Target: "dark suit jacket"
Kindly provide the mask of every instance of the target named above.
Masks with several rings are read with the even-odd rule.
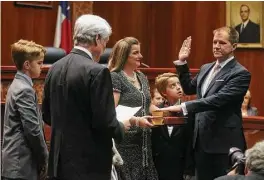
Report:
[[[244,96],[249,86],[251,77],[250,73],[234,58],[234,59],[227,63],[212,80],[207,89],[203,98],[201,94],[201,89],[206,77],[215,64],[215,62],[203,65],[201,68],[199,73],[192,79],[191,78],[187,64],[180,66],[176,66],[180,81],[186,95],[197,94],[197,100],[193,100],[185,103],[188,113],[195,113],[195,121],[193,146],[196,142],[199,133],[199,145],[206,153],[228,153],[231,147],[237,147],[243,150],[245,149],[245,139],[243,133],[241,107]]]
[[[54,64],[50,69],[47,75],[45,82],[43,104],[43,113],[44,121],[51,126],[51,142],[49,162],[48,175],[52,177],[58,177],[67,180],[71,180],[76,179],[80,180],[85,179],[91,179],[106,180],[110,179],[112,160],[112,137],[118,142],[123,138],[123,125],[117,121],[116,116],[111,79],[109,70],[105,67],[95,62],[83,51],[74,48],[71,53]]]
[[[45,142],[43,130],[43,123],[41,113],[39,109],[35,92],[29,79],[18,73],[15,76],[15,77],[8,90],[6,98],[5,110],[4,119],[4,127],[2,151],[2,176],[13,179],[24,179],[37,180],[39,175],[39,170],[44,166],[46,166],[48,158],[48,150]]]
[[[191,140],[193,128],[191,125],[192,121],[188,120],[188,123],[181,125],[174,125],[172,130],[171,135],[169,135],[167,125],[159,126],[152,128],[152,133],[151,137],[152,143],[152,150],[153,158],[159,177],[159,179],[164,180],[172,180],[176,179],[179,180],[183,179],[183,174],[186,166],[191,164],[190,163],[191,158],[187,158],[186,156],[191,156],[189,143],[191,143]],[[183,114],[175,113],[171,116],[181,116]],[[160,108],[165,106],[161,105]],[[188,159],[188,162],[185,161]]]
[[[239,34],[239,43],[260,43],[260,27],[259,25],[255,23],[250,20],[249,21],[247,25],[242,32],[241,34],[240,32],[241,26],[242,24],[237,25],[235,28],[238,32]]]
[[[158,173],[160,179],[164,180],[175,179],[181,180],[183,177],[183,175],[185,167],[185,157],[187,149],[188,144],[188,140],[186,136],[186,127],[183,126],[185,125],[175,125],[174,124],[172,132],[170,137],[169,135],[167,125],[152,128],[152,147],[153,157],[154,163]]]

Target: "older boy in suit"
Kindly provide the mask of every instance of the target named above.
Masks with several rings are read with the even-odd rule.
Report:
[[[33,86],[32,78],[36,78],[40,75],[44,57],[45,49],[41,46],[31,41],[21,40],[11,46],[12,57],[17,69],[17,72],[14,79],[9,88],[6,99],[4,121],[3,145],[2,150],[2,178],[6,180],[14,179],[25,180],[37,180],[42,178],[44,174],[45,174],[48,156],[48,152],[44,137],[41,114],[38,108],[36,95]]]

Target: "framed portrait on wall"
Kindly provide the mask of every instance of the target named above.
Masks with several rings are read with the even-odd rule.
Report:
[[[264,46],[264,27],[263,29],[264,23],[264,2],[248,1],[229,1],[231,2],[226,2],[226,22],[228,26],[232,26],[233,27],[238,31],[239,35],[239,40],[238,47],[245,48],[263,48]]]

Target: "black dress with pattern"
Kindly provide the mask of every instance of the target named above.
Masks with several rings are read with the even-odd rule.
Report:
[[[125,134],[124,140],[120,144],[116,144],[117,149],[124,161],[124,165],[117,167],[117,171],[120,180],[158,180],[157,173],[153,161],[152,157],[151,142],[151,128],[143,128],[132,126]],[[144,116],[149,114],[149,108],[151,101],[151,99],[148,81],[144,74],[140,72],[136,72],[141,87],[140,89],[136,88],[133,84],[129,82],[125,75],[123,71],[118,72],[111,72],[111,74],[114,91],[120,92],[120,99],[118,104],[131,107],[135,107],[142,106],[135,116]]]

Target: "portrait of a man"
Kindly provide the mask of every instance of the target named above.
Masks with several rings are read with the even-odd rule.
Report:
[[[239,40],[238,47],[241,48],[263,48],[264,46],[264,31],[263,27],[264,21],[264,2],[258,1],[228,1],[230,2],[226,2],[226,25],[235,28],[236,30],[239,34]]]
[[[260,43],[260,25],[254,22],[250,19],[250,8],[248,5],[244,4],[243,3],[240,7],[240,11],[241,23],[237,25],[236,25],[235,29],[239,32],[239,43]]]

